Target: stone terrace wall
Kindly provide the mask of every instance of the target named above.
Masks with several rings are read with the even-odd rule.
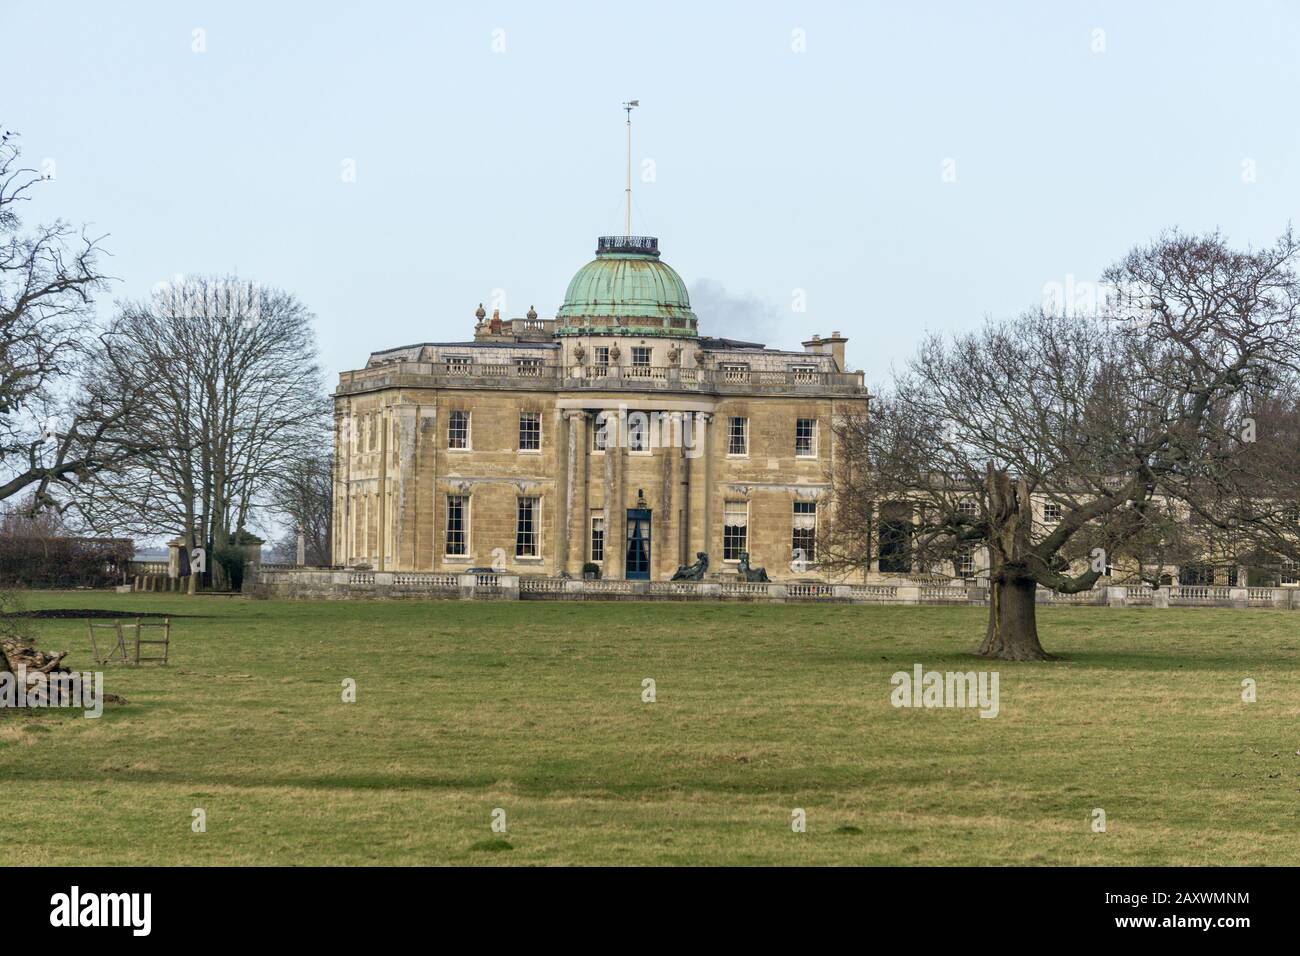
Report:
[[[255,571],[245,583],[245,590],[260,598],[348,599],[353,598],[373,599],[396,598],[500,599],[515,600],[519,598],[519,576],[502,574],[458,574],[300,569]]]
[[[921,605],[987,605],[987,587],[974,583],[910,583],[867,584],[707,582],[588,580],[497,573],[485,574],[356,571],[296,568],[265,569],[250,571],[244,587],[256,597],[333,600],[354,598],[369,599],[565,600],[738,601],[780,603],[804,602]],[[1176,607],[1267,608],[1300,610],[1300,588],[1233,588],[1209,586],[1161,587],[1109,586],[1075,594],[1059,594],[1040,588],[1036,599],[1040,605],[1161,608]]]

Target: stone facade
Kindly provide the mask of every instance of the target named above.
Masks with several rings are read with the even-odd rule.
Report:
[[[602,254],[572,284],[559,320],[487,319],[480,306],[473,341],[423,344],[373,354],[364,369],[343,373],[335,397],[335,564],[384,571],[462,572],[471,567],[492,567],[507,573],[581,576],[588,561],[599,565],[602,578],[665,581],[699,552],[708,553],[711,573],[736,574],[740,547],[775,580],[824,580],[816,565],[815,540],[828,521],[828,470],[835,458],[835,417],[864,410],[868,398],[861,374],[844,369],[844,338],[811,338],[800,352],[696,335],[683,287],[661,278],[667,268],[643,243],[633,249],[602,239]],[[624,277],[628,261],[651,274]],[[603,555],[593,539],[593,524],[603,528]],[[616,308],[595,302],[609,288]],[[645,304],[652,293],[667,296],[667,302]]]

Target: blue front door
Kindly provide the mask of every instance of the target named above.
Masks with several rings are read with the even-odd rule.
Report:
[[[627,523],[625,577],[629,580],[650,580],[651,543],[651,509],[627,509]]]

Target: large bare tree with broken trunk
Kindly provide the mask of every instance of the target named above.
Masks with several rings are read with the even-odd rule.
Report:
[[[151,401],[133,425],[152,450],[119,468],[98,473],[78,505],[88,522],[120,532],[182,534],[191,548],[210,541],[214,554],[226,550],[237,533],[246,529],[260,505],[268,505],[275,485],[297,462],[317,454],[329,441],[329,409],[318,362],[311,313],[292,294],[236,278],[188,277],[159,287],[149,301],[125,304],[110,330],[118,349],[98,366],[101,377],[123,390],[146,387]],[[209,562],[218,586],[223,585],[221,565]]]
[[[1159,534],[1171,502],[1236,535],[1285,535],[1267,524],[1296,483],[1272,463],[1236,468],[1252,458],[1247,423],[1262,397],[1287,390],[1298,363],[1300,291],[1295,272],[1298,245],[1289,232],[1264,251],[1234,251],[1219,235],[1189,236],[1174,232],[1133,250],[1104,275],[1112,292],[1101,314],[1082,316],[1035,312],[951,338],[932,336],[866,415],[837,423],[844,449],[831,474],[837,521],[822,554],[841,568],[860,568],[884,552],[890,567],[920,573],[943,566],[971,547],[988,552],[989,620],[978,654],[1010,660],[1046,660],[1036,627],[1035,597],[1038,586],[1067,594],[1092,588],[1106,572],[1110,557],[1145,535]],[[1260,479],[1266,471],[1276,483],[1266,488]]]

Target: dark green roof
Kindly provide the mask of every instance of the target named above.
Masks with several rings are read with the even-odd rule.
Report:
[[[600,237],[596,258],[581,268],[569,283],[563,304],[558,312],[556,334],[578,334],[586,332],[627,332],[695,336],[698,319],[691,310],[686,286],[676,271],[659,259],[657,238],[649,237]]]

